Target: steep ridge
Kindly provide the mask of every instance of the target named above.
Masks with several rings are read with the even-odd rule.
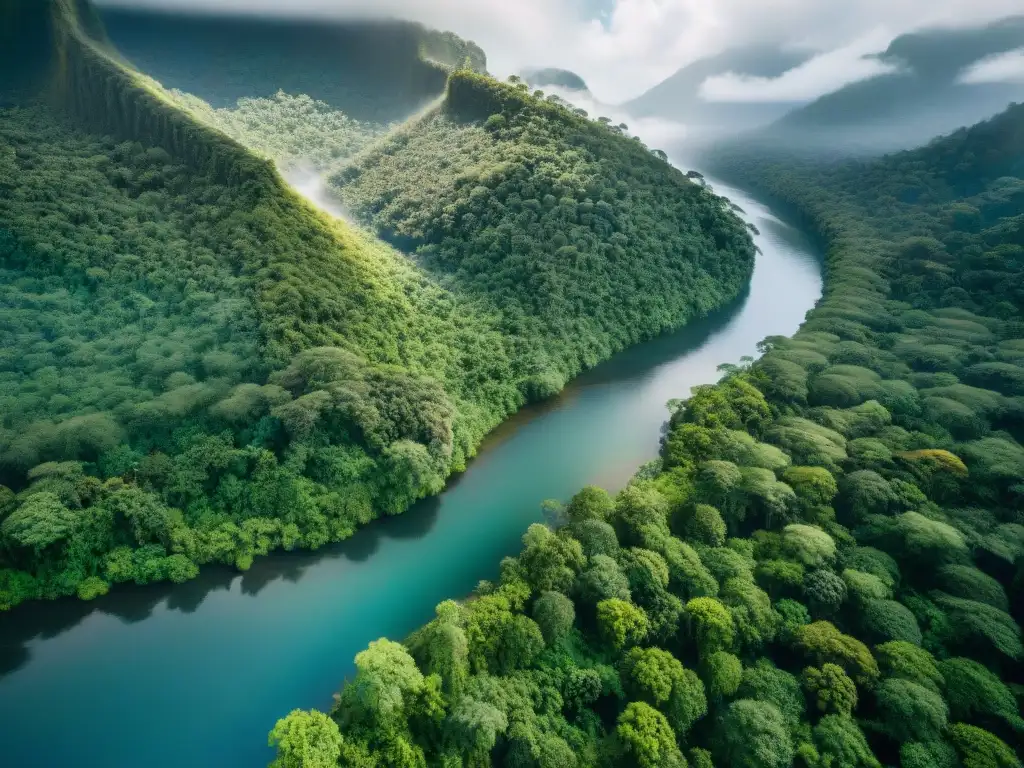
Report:
[[[158,80],[165,87],[191,93],[218,108],[233,107],[239,98],[272,97],[279,89],[290,94],[305,94],[361,121],[389,122],[404,118],[443,93],[448,72],[468,60],[476,71],[486,71],[486,57],[480,48],[449,33],[441,33],[413,23],[394,21],[299,20],[204,13],[194,15],[146,10],[107,8],[101,16],[111,41],[137,68]]]
[[[12,322],[3,324],[0,367],[0,607],[39,597],[96,597],[115,583],[189,579],[204,563],[221,562],[247,568],[253,557],[279,547],[315,547],[350,536],[357,526],[440,489],[449,474],[464,467],[483,435],[530,398],[556,391],[569,376],[629,342],[682,323],[736,295],[752,262],[752,244],[724,201],[690,183],[636,143],[600,125],[584,132],[604,131],[601,143],[659,168],[659,192],[675,201],[693,246],[657,256],[679,278],[689,279],[689,263],[714,255],[721,260],[721,284],[694,271],[701,287],[718,291],[706,300],[672,304],[652,322],[609,332],[600,343],[511,326],[501,298],[445,281],[386,245],[314,210],[283,182],[271,163],[186,108],[159,84],[133,69],[112,49],[87,2],[57,0],[11,6],[27,36],[51,43],[50,55],[35,57],[35,96],[24,79],[14,104],[0,111],[0,265],[4,298]],[[502,86],[464,70],[457,80],[475,83],[473,93],[503,93]],[[435,35],[424,51],[435,56],[455,45],[449,35]],[[484,120],[502,103],[476,100],[471,118]],[[547,117],[575,125],[572,112],[550,105]],[[607,205],[611,215],[628,213],[617,193]],[[602,249],[621,246],[606,225]],[[556,282],[566,264],[555,261],[547,269]],[[587,189],[571,187],[583,206]]]
[[[623,133],[621,128],[588,120],[556,101],[530,94],[524,84],[503,84],[465,71],[452,74],[445,103],[366,150],[333,177],[333,185],[348,208],[385,238],[414,255],[416,262],[454,291],[480,298],[503,315],[506,332],[529,340],[537,369],[533,384],[540,396],[558,390],[567,379],[625,346],[702,315],[736,295],[749,276],[754,258],[747,232],[722,211],[728,206]]]
[[[329,715],[295,709],[269,734],[282,764],[313,749],[344,765],[382,764],[620,766],[881,767],[1019,766],[1024,726],[1020,713],[1024,571],[1024,322],[1024,107],[1018,107],[917,150],[869,162],[815,163],[748,152],[717,156],[717,171],[752,184],[802,213],[829,246],[825,296],[793,338],[767,338],[760,362],[727,369],[724,380],[674,404],[658,466],[645,467],[615,499],[599,488],[583,488],[562,510],[562,527],[530,526],[518,557],[503,560],[497,582],[482,582],[470,600],[438,604],[435,618],[401,643],[381,639],[356,656],[356,676],[344,685]]]

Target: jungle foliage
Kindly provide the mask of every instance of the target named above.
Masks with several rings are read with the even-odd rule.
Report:
[[[449,474],[463,468],[486,432],[530,399],[555,393],[570,376],[627,343],[688,320],[736,296],[752,266],[753,244],[724,201],[694,184],[632,140],[552,104],[539,113],[566,144],[579,132],[611,158],[567,176],[558,191],[582,209],[588,189],[627,189],[605,206],[612,220],[594,233],[581,210],[581,254],[616,258],[608,242],[637,237],[651,210],[631,207],[632,166],[651,176],[639,199],[657,199],[679,215],[668,234],[676,250],[631,254],[613,277],[623,283],[614,295],[605,276],[594,274],[591,305],[563,304],[560,311],[601,315],[601,328],[548,311],[549,329],[526,313],[521,327],[509,323],[504,297],[449,283],[377,239],[316,211],[282,182],[269,158],[327,163],[365,143],[375,129],[313,99],[283,95],[242,102],[226,112],[168,92],[118,59],[77,0],[15,5],[26,16],[25,36],[52,44],[52,56],[39,64],[46,90],[0,107],[0,288],[5,319],[0,330],[0,610],[32,598],[97,597],[119,582],[186,581],[208,562],[245,568],[273,548],[317,547],[349,537],[358,526],[440,490]],[[537,260],[554,285],[580,278],[575,260],[529,250],[516,252],[519,268],[529,273]],[[613,304],[641,290],[669,297],[655,325],[613,312]],[[539,99],[464,70],[457,75],[482,94],[514,92],[523,112]],[[463,223],[462,236],[473,240],[479,227]],[[712,279],[703,270],[711,258],[719,261]]]
[[[1024,108],[1016,107],[995,119],[917,150],[866,163],[799,165],[786,158],[719,157],[720,169],[800,212],[828,245],[826,295],[793,338],[767,338],[759,363],[729,371],[719,384],[699,387],[673,411],[663,443],[660,472],[643,472],[614,497],[597,488],[584,488],[565,506],[563,527],[531,526],[518,556],[503,561],[497,581],[481,583],[470,600],[439,604],[435,618],[400,644],[382,639],[357,656],[355,677],[343,687],[327,722],[319,712],[292,711],[270,735],[286,762],[282,736],[308,727],[310,747],[330,743],[329,766],[739,766],[746,768],[1019,767],[1024,731],[1020,710],[1024,655],[1020,625],[1024,584],[1024,322]]]
[[[452,291],[478,298],[502,315],[502,331],[527,342],[538,370],[536,386],[540,395],[556,390],[582,369],[639,340],[679,326],[736,296],[750,274],[754,257],[748,234],[723,212],[728,203],[689,180],[619,128],[594,121],[513,81],[505,85],[466,70],[450,77],[446,102],[365,150],[334,176],[334,187],[347,208],[387,240],[411,254],[417,263]]]

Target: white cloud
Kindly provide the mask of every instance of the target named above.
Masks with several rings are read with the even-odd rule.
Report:
[[[767,0],[610,0],[611,11],[596,19],[583,0],[325,0],[98,0],[107,4],[304,15],[373,17],[390,16],[419,21],[473,39],[487,51],[493,72],[503,76],[527,66],[553,66],[569,69],[583,76],[593,91],[606,101],[625,100],[641,93],[686,64],[730,47],[755,42],[787,43],[819,52],[844,47],[882,26],[896,34],[926,25],[947,25],[979,24],[1020,11],[1020,0]]]
[[[774,78],[760,77],[731,72],[709,78],[701,84],[700,94],[703,99],[714,102],[800,102],[812,100],[851,83],[896,70],[896,66],[870,57],[885,50],[893,36],[880,28],[842,47],[818,55]]]
[[[967,84],[1004,83],[1024,82],[1024,47],[1007,52],[984,58],[965,68],[958,78],[959,82]]]

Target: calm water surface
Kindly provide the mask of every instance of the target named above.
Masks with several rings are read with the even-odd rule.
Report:
[[[247,574],[213,568],[188,585],[122,588],[89,605],[74,601],[28,606],[0,617],[0,763],[11,768],[183,768],[265,765],[271,757],[265,738],[276,719],[293,708],[328,707],[333,693],[352,670],[354,655],[381,635],[399,639],[431,617],[435,603],[467,594],[480,579],[495,577],[501,557],[518,551],[520,537],[529,524],[542,518],[538,504],[546,498],[566,499],[588,482],[619,489],[640,464],[656,456],[667,400],[688,395],[691,386],[717,380],[716,366],[755,352],[756,343],[769,334],[792,334],[821,293],[821,267],[812,242],[741,193],[715,185],[741,206],[761,231],[759,256],[749,292],[736,305],[684,330],[629,350],[578,378],[560,397],[527,409],[495,431],[467,470],[440,496],[417,505],[405,515],[371,524],[345,543],[314,553],[282,554],[259,560]]]

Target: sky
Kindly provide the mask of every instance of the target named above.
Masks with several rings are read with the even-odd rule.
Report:
[[[601,102],[621,102],[638,95],[690,62],[735,46],[765,42],[819,54],[797,69],[773,80],[753,80],[736,73],[705,83],[703,95],[710,100],[810,100],[852,81],[883,72],[884,65],[868,56],[884,49],[890,40],[901,33],[926,26],[973,26],[1021,12],[1021,0],[99,0],[102,4],[199,9],[212,9],[349,17],[388,16],[409,19],[454,32],[480,44],[488,54],[490,71],[503,76],[530,66],[553,66],[572,70],[583,77]],[[1024,65],[1019,58],[992,64],[977,77],[1014,77]]]

